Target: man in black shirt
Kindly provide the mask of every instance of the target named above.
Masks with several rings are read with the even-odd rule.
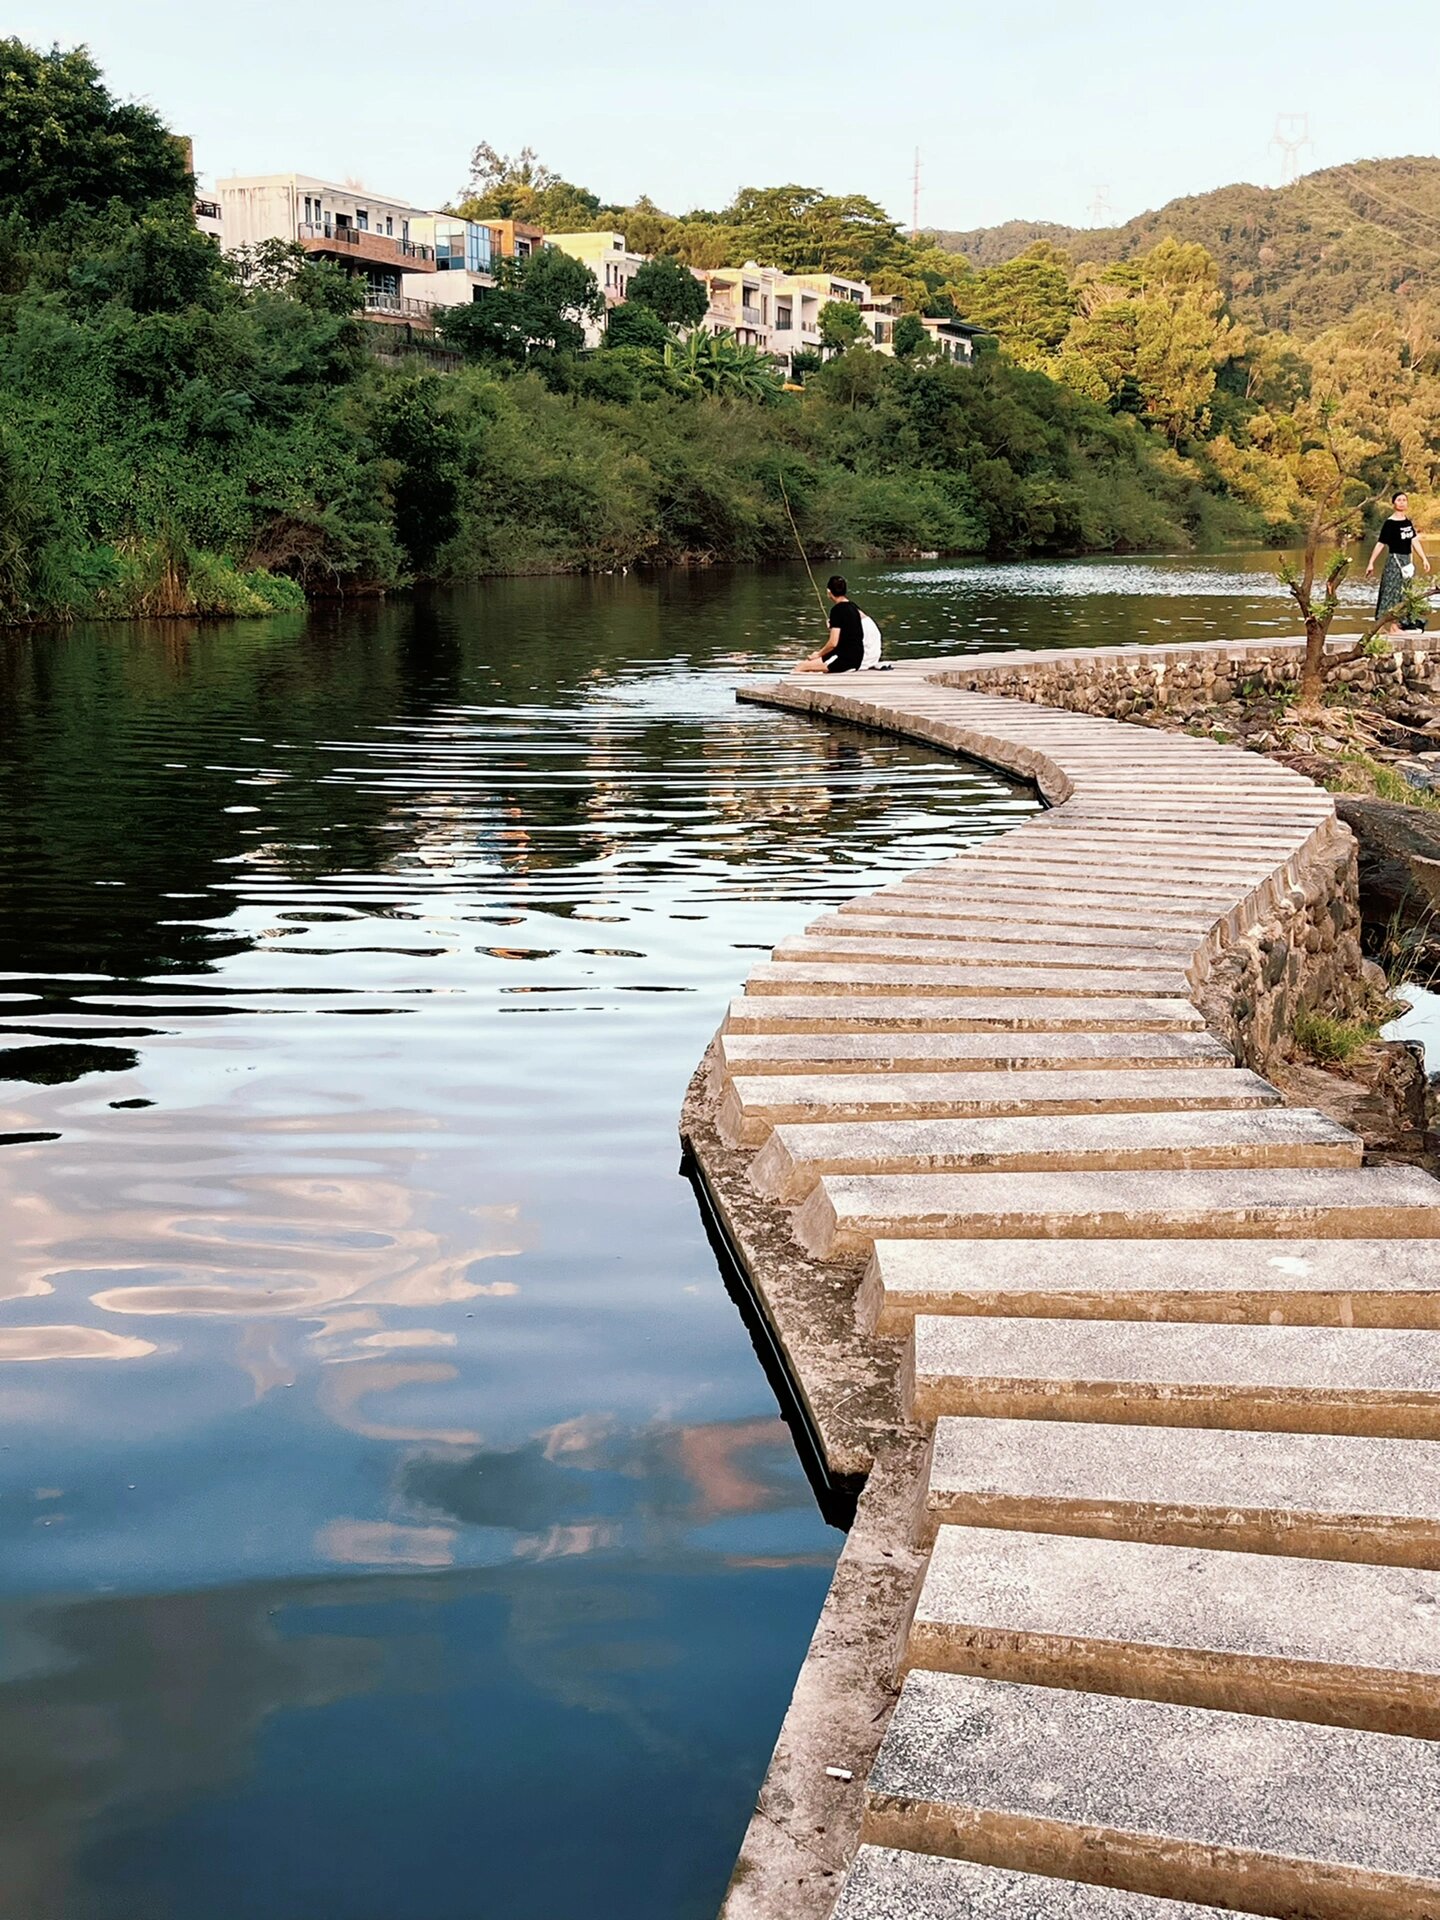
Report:
[[[830,632],[826,644],[799,664],[795,670],[799,672],[842,672],[859,670],[863,664],[864,642],[861,611],[848,597],[847,581],[836,574],[827,581],[827,589],[831,603]]]

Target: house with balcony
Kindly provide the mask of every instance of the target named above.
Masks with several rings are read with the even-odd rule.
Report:
[[[465,220],[455,215],[416,213],[410,218],[410,239],[433,252],[434,272],[406,272],[402,277],[402,295],[439,307],[469,304],[494,285],[493,263],[493,236],[489,224]]]
[[[749,261],[742,268],[690,269],[706,288],[709,304],[700,325],[711,333],[730,332],[739,344],[752,346],[762,353],[771,353],[774,326],[776,282],[782,277],[778,270]]]
[[[820,294],[802,278],[782,273],[776,275],[774,286],[774,321],[771,350],[777,362],[788,372],[797,352],[817,352],[821,350],[819,327],[819,310],[823,303]]]
[[[592,273],[603,296],[607,310],[627,300],[630,279],[646,262],[649,256],[629,251],[622,233],[611,231],[545,233],[544,245],[581,261]],[[585,325],[587,347],[597,347],[603,334],[604,322],[587,319]]]
[[[310,256],[329,261],[361,284],[367,318],[383,321],[429,325],[433,302],[428,293],[429,277],[436,272],[434,245],[418,239],[411,229],[418,216],[407,201],[354,186],[345,186],[294,173],[263,176],[239,176],[216,183],[227,252],[273,239],[296,243]],[[410,278],[428,290],[425,295],[407,292],[404,282]]]
[[[872,301],[871,287],[866,281],[818,271],[814,272],[802,272],[786,276],[790,281],[818,295],[821,306],[833,301],[864,306]]]

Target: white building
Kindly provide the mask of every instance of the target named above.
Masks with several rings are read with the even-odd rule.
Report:
[[[776,301],[775,284],[783,277],[778,270],[749,261],[742,268],[690,269],[706,289],[710,304],[700,324],[710,333],[730,332],[739,344],[752,346],[764,354],[772,351]]]
[[[804,279],[792,275],[778,274],[774,288],[774,324],[771,349],[777,361],[788,371],[797,352],[820,352],[819,311],[823,302],[819,293]]]
[[[544,245],[580,260],[594,275],[608,310],[627,300],[630,279],[650,257],[628,250],[623,233],[611,231],[545,233]],[[604,330],[604,322],[587,319],[585,325],[587,348],[598,345]]]
[[[263,176],[241,176],[217,182],[225,249],[230,252],[271,239],[297,243],[313,257],[329,260],[363,284],[366,314],[375,320],[428,323],[434,302],[428,278],[436,273],[435,246],[414,236],[411,224],[424,217],[402,199],[293,173]],[[406,292],[407,281],[425,288],[424,294]]]

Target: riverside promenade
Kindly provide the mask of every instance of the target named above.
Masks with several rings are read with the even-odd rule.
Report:
[[[708,1200],[753,1291],[830,1476],[864,1490],[730,1886],[724,1920],[1192,1920],[1220,1909],[1317,1920],[1440,1920],[1440,1184],[1408,1166],[1365,1166],[1361,1141],[1321,1112],[1289,1106],[1264,1076],[1302,1006],[1348,1012],[1362,986],[1353,842],[1326,793],[1279,765],[1234,748],[986,693],[986,673],[1024,674],[1025,655],[756,684],[739,697],[884,731],[984,760],[1036,783],[1047,813],[824,916],[753,969],[690,1087],[682,1130]]]

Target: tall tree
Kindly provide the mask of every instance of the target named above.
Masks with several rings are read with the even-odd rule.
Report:
[[[665,324],[688,328],[699,324],[707,308],[708,298],[705,288],[683,264],[673,256],[657,256],[648,261],[629,279],[628,300],[647,308]]]
[[[73,210],[97,211],[116,201],[137,212],[159,201],[186,199],[194,189],[181,145],[149,108],[117,101],[102,82],[98,68],[85,47],[41,52],[14,38],[0,41],[0,203],[38,226]]]

